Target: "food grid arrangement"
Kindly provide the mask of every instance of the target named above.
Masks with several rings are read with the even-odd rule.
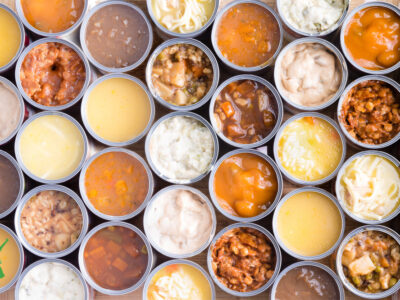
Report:
[[[261,299],[282,300],[311,299],[396,299],[400,284],[400,227],[397,220],[400,209],[400,75],[400,10],[398,1],[356,3],[345,0],[281,0],[275,1],[239,0],[149,0],[145,1],[37,0],[0,1],[0,43],[0,299],[35,300],[74,300],[109,299],[166,300]]]

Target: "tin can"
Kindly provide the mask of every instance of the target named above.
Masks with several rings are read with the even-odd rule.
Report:
[[[171,110],[182,111],[187,111],[196,109],[204,105],[210,99],[218,85],[220,76],[220,72],[217,60],[211,50],[205,45],[199,41],[192,39],[175,38],[167,41],[158,46],[154,51],[150,57],[147,64],[146,71],[146,82],[149,89],[155,99],[162,105],[167,108]],[[152,79],[152,72],[154,63],[159,54],[165,49],[171,46],[181,44],[187,44],[192,45],[198,48],[204,52],[208,57],[212,65],[213,73],[213,79],[212,84],[209,90],[205,96],[197,102],[193,104],[185,106],[174,105],[174,104],[168,102],[158,95],[153,84]]]

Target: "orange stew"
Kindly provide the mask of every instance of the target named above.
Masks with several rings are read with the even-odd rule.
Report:
[[[214,115],[219,130],[223,132],[224,136],[235,142],[242,144],[251,144],[259,141],[266,137],[272,130],[276,123],[276,105],[274,96],[267,87],[255,81],[249,80],[240,80],[231,83],[225,87],[217,97],[214,109]]]
[[[85,187],[87,196],[92,204],[98,211],[107,215],[118,216],[123,216],[132,213],[142,204],[146,197],[149,188],[148,175],[146,170],[141,162],[129,154],[122,152],[108,152],[95,159],[87,169],[85,179]]]
[[[257,4],[243,3],[234,6],[228,10],[222,17],[218,27],[217,36],[217,42],[219,49],[224,57],[233,64],[244,67],[255,67],[267,63],[277,50],[280,42],[280,31],[277,20],[267,9]]]
[[[221,207],[234,216],[246,217],[253,217],[258,215],[265,211],[273,202],[277,193],[278,186],[276,173],[270,164],[258,155],[247,153],[241,153],[232,156],[224,160],[215,173],[214,182],[214,192]]]
[[[135,232],[128,228],[120,226],[111,226],[102,229],[94,234],[89,240],[84,250],[84,260],[87,271],[92,279],[100,286],[107,289],[116,290],[123,290],[133,286],[141,279],[146,270],[148,259],[148,250],[141,237]]]
[[[358,65],[364,68],[372,70],[380,70],[388,68],[400,61],[400,16],[388,8],[380,7],[368,7],[356,13],[350,21],[345,31],[344,39],[347,50]]]

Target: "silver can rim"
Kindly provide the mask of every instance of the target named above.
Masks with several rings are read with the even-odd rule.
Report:
[[[62,112],[56,111],[44,111],[35,114],[23,123],[17,134],[15,142],[14,149],[17,161],[20,166],[22,170],[27,176],[36,181],[41,183],[48,184],[57,184],[65,182],[71,179],[79,173],[86,159],[88,152],[88,141],[87,136],[84,130],[80,124],[72,117]],[[41,178],[33,173],[26,167],[20,154],[20,142],[21,136],[25,129],[35,120],[44,116],[48,116],[49,115],[54,115],[65,118],[74,124],[80,132],[83,140],[84,149],[80,163],[72,173],[62,178],[54,179],[50,180]]]
[[[85,92],[88,87],[91,80],[91,71],[89,63],[83,52],[79,48],[79,47],[72,43],[63,39],[49,37],[40,39],[32,43],[23,50],[17,61],[15,69],[15,78],[16,84],[23,98],[31,105],[36,108],[40,110],[47,111],[60,111],[65,110],[73,106],[79,102],[85,93]],[[20,74],[21,68],[24,61],[26,57],[35,47],[47,43],[55,43],[62,44],[68,47],[74,51],[79,57],[82,61],[85,67],[86,76],[84,84],[81,89],[78,95],[74,99],[63,105],[55,106],[48,106],[40,104],[29,97],[26,93],[22,85]]]
[[[153,171],[157,176],[166,181],[173,184],[189,184],[197,182],[206,177],[209,172],[213,169],[218,157],[219,151],[219,145],[217,136],[212,127],[208,122],[208,121],[201,116],[192,112],[184,112],[176,111],[165,115],[158,119],[153,125],[149,131],[146,137],[145,144],[145,153],[147,161]],[[214,144],[214,150],[213,156],[207,169],[204,173],[194,178],[181,180],[177,179],[170,178],[161,173],[156,166],[151,158],[150,149],[150,144],[152,136],[154,132],[160,124],[168,119],[172,118],[177,116],[186,117],[194,119],[198,121],[204,125],[210,132],[212,136]]]
[[[238,297],[249,297],[257,295],[263,292],[269,288],[277,278],[281,268],[282,262],[282,256],[280,248],[274,236],[268,230],[261,226],[253,223],[234,223],[222,229],[214,238],[208,250],[207,257],[207,264],[208,270],[215,284],[225,292],[233,296]],[[243,228],[251,228],[257,230],[266,236],[274,248],[276,259],[275,267],[273,276],[261,287],[253,291],[247,292],[239,292],[228,288],[219,281],[214,272],[212,266],[212,249],[217,241],[228,231],[237,228]]]
[[[145,76],[147,85],[151,93],[158,103],[171,110],[180,111],[188,111],[196,109],[202,106],[209,101],[212,96],[218,85],[220,76],[220,72],[218,62],[215,56],[212,52],[206,45],[201,42],[197,40],[191,39],[176,38],[164,42],[157,47],[153,52],[150,57],[147,64],[145,72]],[[187,44],[192,45],[203,51],[208,57],[212,65],[213,71],[213,81],[211,86],[209,90],[206,95],[197,102],[193,104],[185,106],[181,106],[170,103],[165,100],[160,96],[159,96],[154,87],[151,77],[154,63],[157,57],[161,51],[171,46],[180,44]]]
[[[263,219],[274,211],[280,200],[283,192],[283,179],[279,168],[272,158],[265,154],[257,150],[251,149],[237,149],[229,152],[224,155],[216,162],[214,167],[210,175],[208,184],[208,188],[211,199],[214,205],[220,213],[229,219],[237,222],[248,223],[254,222]],[[268,209],[256,216],[247,218],[245,217],[235,216],[229,213],[223,208],[221,206],[215,194],[214,187],[214,181],[215,175],[219,168],[222,163],[227,159],[235,155],[245,153],[255,155],[261,158],[269,164],[273,169],[275,173],[277,180],[277,191],[274,199]]]
[[[83,201],[92,213],[103,219],[110,221],[124,221],[133,218],[141,213],[147,206],[153,194],[154,190],[154,179],[150,168],[144,159],[140,155],[133,151],[128,149],[122,148],[110,147],[112,148],[106,148],[98,152],[89,158],[84,164],[80,173],[79,180],[79,188],[81,196]],[[143,166],[146,171],[147,175],[148,183],[148,190],[145,198],[142,203],[137,209],[130,213],[125,215],[119,216],[108,215],[103,213],[96,209],[89,199],[86,192],[85,183],[85,178],[87,170],[96,159],[101,156],[105,154],[112,152],[121,152],[126,154],[134,158],[140,162]]]
[[[224,81],[215,91],[211,99],[209,109],[209,118],[214,130],[219,137],[225,142],[230,145],[237,148],[242,148],[247,149],[259,147],[267,143],[274,137],[282,123],[284,113],[283,104],[279,93],[275,87],[268,81],[258,76],[251,74],[240,74],[232,77]],[[248,80],[255,81],[265,86],[273,94],[277,109],[277,119],[275,124],[273,128],[270,133],[261,140],[257,142],[248,144],[241,144],[233,141],[225,136],[222,131],[218,129],[215,119],[214,114],[215,103],[217,98],[225,87],[231,83],[240,80]]]
[[[210,276],[205,270],[205,269],[198,264],[189,260],[181,259],[172,259],[161,264],[154,269],[149,275],[145,282],[142,295],[143,299],[143,300],[147,300],[147,292],[152,279],[159,271],[168,266],[174,264],[184,264],[193,267],[202,273],[203,275],[209,283],[211,292],[213,297],[209,300],[215,300],[216,298],[216,294],[215,287],[212,280]]]
[[[80,281],[84,290],[85,298],[85,300],[89,300],[89,296],[90,292],[89,293],[89,288],[80,271],[74,265],[69,262],[62,259],[50,258],[46,258],[48,259],[41,259],[31,264],[24,270],[20,276],[16,285],[14,295],[16,300],[19,300],[19,290],[25,276],[33,269],[39,265],[46,263],[50,263],[61,264],[67,267],[76,274]]]
[[[3,145],[9,142],[17,133],[23,122],[25,113],[25,105],[22,97],[21,94],[16,86],[10,81],[4,77],[0,77],[0,83],[4,84],[5,85],[11,90],[12,90],[17,98],[20,105],[20,111],[19,120],[16,127],[13,131],[9,136],[2,140],[0,140],[0,145]]]
[[[27,29],[35,34],[36,34],[43,37],[57,37],[66,35],[72,32],[79,27],[88,9],[88,1],[90,0],[83,0],[84,2],[84,7],[82,11],[81,15],[75,23],[70,27],[65,30],[64,31],[51,33],[42,31],[34,27],[29,23],[25,17],[25,15],[22,7],[21,0],[17,0],[15,3],[17,13],[22,22],[27,28]]]
[[[397,7],[389,3],[380,1],[372,1],[374,2],[369,2],[362,4],[358,6],[348,13],[346,17],[343,22],[340,32],[340,44],[344,55],[353,67],[362,72],[373,75],[382,75],[390,73],[396,70],[400,67],[400,61],[388,68],[379,70],[371,70],[363,67],[357,64],[348,50],[345,43],[344,39],[345,35],[345,31],[346,31],[349,23],[352,19],[356,13],[366,8],[373,7],[383,7],[388,9],[394,12],[400,17],[400,9]]]
[[[275,300],[275,295],[280,281],[283,277],[285,275],[290,271],[299,267],[308,266],[315,267],[320,269],[324,271],[333,279],[337,286],[339,294],[339,300],[344,300],[345,298],[345,294],[343,286],[338,276],[335,272],[334,272],[328,267],[327,266],[317,262],[311,261],[301,261],[292,264],[288,266],[280,272],[279,276],[276,279],[272,287],[271,291],[270,300]]]
[[[393,156],[385,152],[381,151],[371,150],[362,151],[355,154],[350,157],[344,162],[339,171],[336,178],[335,185],[335,191],[337,199],[343,210],[348,216],[354,220],[363,224],[372,225],[377,225],[385,223],[391,220],[397,216],[400,212],[400,204],[397,205],[396,209],[389,214],[383,218],[379,220],[371,220],[362,218],[356,215],[350,211],[345,203],[344,199],[342,199],[340,191],[341,187],[340,180],[343,174],[351,163],[358,158],[365,156],[373,155],[378,156],[387,160],[392,163],[395,167],[400,168],[400,161]]]
[[[400,84],[388,77],[380,75],[367,75],[358,78],[350,83],[344,90],[339,100],[337,108],[337,120],[341,131],[345,136],[348,141],[352,144],[358,147],[373,150],[377,150],[388,147],[400,140],[400,131],[392,138],[384,143],[378,144],[369,144],[363,143],[352,137],[344,126],[341,120],[342,112],[342,107],[346,99],[348,94],[354,87],[363,82],[371,80],[381,81],[391,86],[395,90],[396,90],[400,98]]]
[[[20,31],[20,39],[21,37],[20,45],[14,57],[5,65],[0,67],[0,73],[4,72],[8,70],[15,64],[22,52],[24,48],[25,44],[26,33],[25,30],[24,25],[18,15],[11,9],[6,5],[1,3],[0,4],[0,9],[3,9],[9,13],[10,13],[17,23]],[[16,1],[17,3],[20,1]]]
[[[213,238],[215,234],[217,221],[216,214],[211,202],[206,195],[199,190],[195,188],[189,186],[183,185],[171,185],[162,189],[155,194],[148,203],[144,213],[143,222],[144,231],[152,247],[163,255],[175,259],[183,259],[192,257],[197,255],[207,249]],[[207,241],[206,240],[202,246],[196,250],[192,252],[183,254],[175,254],[167,251],[162,248],[159,244],[154,241],[149,233],[148,224],[149,215],[149,211],[153,205],[157,202],[158,197],[167,192],[172,190],[186,190],[198,195],[207,205],[211,215],[212,222],[210,235]]]
[[[333,253],[337,248],[340,244],[345,232],[345,216],[343,211],[340,205],[335,197],[330,193],[323,189],[315,187],[309,186],[296,189],[289,193],[284,196],[278,204],[274,212],[272,222],[273,232],[276,239],[281,248],[288,254],[293,257],[297,259],[306,261],[313,260],[319,260],[327,257]],[[331,248],[324,252],[318,255],[308,256],[303,255],[299,254],[292,250],[287,247],[280,237],[278,227],[277,220],[279,212],[283,204],[289,199],[296,195],[305,192],[312,192],[320,194],[326,197],[335,205],[338,210],[341,220],[341,230],[336,242],[332,246]]]
[[[25,262],[26,262],[23,248],[16,234],[8,227],[0,223],[0,230],[3,230],[9,234],[14,240],[18,248],[19,253],[20,257],[19,262],[19,266],[17,271],[12,280],[6,285],[0,288],[0,293],[4,293],[12,287],[13,287],[16,282],[20,280],[22,271],[23,271],[24,266]]]
[[[292,116],[285,122],[283,124],[278,131],[275,137],[273,148],[274,155],[276,163],[284,176],[288,181],[297,185],[308,186],[315,186],[320,185],[327,182],[331,180],[335,177],[344,161],[346,157],[346,140],[338,124],[331,118],[323,114],[315,112],[303,112]],[[334,171],[325,177],[319,180],[311,181],[302,180],[297,178],[292,175],[282,166],[281,161],[278,154],[279,146],[279,141],[284,130],[290,123],[304,117],[314,117],[319,118],[327,122],[335,128],[340,137],[342,145],[342,153],[341,158],[337,166]]]
[[[277,0],[277,10],[282,20],[285,25],[286,26],[295,33],[301,36],[306,37],[324,37],[332,33],[338,29],[343,23],[347,14],[349,7],[350,0],[345,0],[345,6],[343,10],[342,14],[338,21],[325,31],[313,33],[300,30],[292,25],[287,19],[285,15],[285,14],[282,13],[281,5],[280,5],[282,0]]]
[[[147,8],[147,10],[151,18],[151,19],[156,26],[156,28],[166,35],[169,36],[180,38],[192,38],[196,37],[200,35],[207,30],[208,27],[213,23],[218,11],[220,3],[220,0],[214,0],[215,4],[215,6],[212,14],[208,21],[199,29],[195,31],[188,33],[179,33],[168,30],[168,29],[161,25],[155,16],[153,12],[152,3],[153,0],[146,0]]]
[[[137,142],[143,138],[147,134],[151,127],[153,123],[155,116],[155,106],[154,101],[151,94],[144,83],[139,79],[133,76],[123,73],[111,73],[100,77],[90,84],[85,93],[82,100],[81,107],[81,116],[84,126],[92,137],[102,144],[112,147],[122,147],[131,145]],[[90,95],[94,88],[99,84],[105,81],[114,78],[119,78],[126,79],[140,86],[147,95],[150,107],[150,113],[147,125],[146,126],[141,133],[129,140],[121,142],[115,142],[109,141],[103,138],[96,133],[92,128],[88,120],[87,115],[87,104],[89,100]]]
[[[341,258],[343,253],[344,248],[347,244],[351,238],[360,233],[367,231],[379,231],[388,235],[396,241],[400,246],[400,236],[393,230],[385,226],[379,225],[364,225],[351,231],[342,241],[337,251],[336,262],[336,270],[340,279],[345,287],[353,294],[365,299],[382,299],[391,295],[398,291],[400,288],[400,280],[391,288],[383,292],[377,293],[372,294],[363,292],[354,287],[348,280],[344,274],[343,269],[341,262]]]
[[[241,72],[257,72],[263,70],[272,65],[274,61],[278,55],[283,44],[283,27],[280,19],[277,13],[267,4],[258,0],[236,0],[226,5],[217,13],[212,29],[211,36],[211,40],[214,51],[219,59],[227,66],[231,69]],[[226,58],[222,54],[218,46],[217,40],[216,36],[220,21],[224,14],[231,8],[235,6],[243,3],[254,4],[260,6],[268,11],[272,15],[276,22],[278,26],[280,32],[279,37],[279,43],[277,48],[275,52],[268,60],[261,64],[257,66],[251,67],[243,67],[235,64],[231,62]]]
[[[328,41],[321,38],[313,37],[306,37],[304,38],[296,39],[284,47],[280,52],[276,60],[276,65],[274,69],[274,80],[276,84],[276,88],[281,96],[285,102],[296,109],[303,111],[317,111],[322,110],[330,106],[336,102],[340,97],[346,87],[349,72],[345,58],[337,47]],[[294,47],[301,44],[311,44],[316,43],[324,46],[324,47],[335,55],[341,67],[341,82],[336,93],[327,101],[325,103],[315,106],[306,106],[298,104],[290,100],[290,99],[283,91],[282,87],[280,83],[280,73],[278,69],[284,56],[290,50]]]
[[[19,201],[14,218],[14,224],[16,231],[18,237],[25,249],[26,249],[31,253],[40,257],[45,258],[58,258],[63,257],[71,253],[78,248],[80,244],[85,236],[88,230],[89,224],[89,216],[87,212],[86,208],[82,200],[75,192],[68,188],[60,185],[41,185],[27,192],[23,198]],[[57,252],[43,252],[31,245],[25,237],[22,231],[21,224],[21,214],[26,204],[31,198],[35,196],[39,193],[44,191],[56,191],[61,192],[67,195],[73,199],[79,207],[82,214],[83,223],[81,231],[77,240],[71,245],[67,248],[61,251]]]
[[[13,204],[6,210],[0,213],[0,219],[1,219],[7,216],[14,211],[21,199],[24,193],[25,187],[25,179],[22,170],[19,165],[17,161],[8,153],[6,151],[0,150],[0,156],[2,156],[9,160],[10,162],[16,170],[18,174],[19,180],[19,190],[16,198]]]
[[[92,287],[96,290],[104,294],[112,296],[123,295],[134,291],[140,287],[145,281],[149,275],[151,271],[153,264],[154,260],[153,253],[151,246],[147,238],[141,230],[135,226],[131,224],[125,222],[115,221],[109,221],[100,224],[95,227],[88,232],[84,238],[79,248],[78,258],[79,266],[83,277],[88,283]],[[104,288],[99,285],[92,279],[90,275],[86,269],[84,258],[84,250],[88,242],[93,235],[102,229],[106,228],[111,226],[118,227],[124,227],[133,231],[142,239],[147,249],[148,255],[147,267],[145,271],[142,275],[139,281],[138,281],[132,286],[126,289],[120,290],[113,290]]]
[[[149,54],[151,50],[153,43],[154,37],[152,28],[150,23],[147,17],[141,9],[132,3],[124,1],[117,0],[108,1],[102,2],[93,7],[85,16],[82,22],[79,35],[80,43],[83,51],[86,56],[91,63],[98,69],[103,73],[122,73],[131,71],[135,69],[139,66],[145,61]],[[87,26],[92,16],[101,9],[112,5],[121,5],[126,6],[138,12],[141,16],[145,22],[147,26],[149,34],[149,39],[147,47],[145,51],[141,57],[134,63],[128,66],[120,68],[112,67],[108,67],[103,65],[94,58],[91,54],[87,46],[86,41],[86,32]]]

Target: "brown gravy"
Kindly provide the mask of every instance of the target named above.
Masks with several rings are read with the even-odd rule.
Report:
[[[333,278],[326,272],[318,267],[310,266],[301,266],[288,271],[281,279],[277,287],[275,297],[276,300],[293,300],[297,299],[318,300],[335,300],[339,299],[339,292],[336,284]]]
[[[12,163],[7,158],[0,154],[0,209],[0,213],[2,213],[9,209],[13,204],[15,202],[19,192],[20,186],[20,182],[18,172]]]

